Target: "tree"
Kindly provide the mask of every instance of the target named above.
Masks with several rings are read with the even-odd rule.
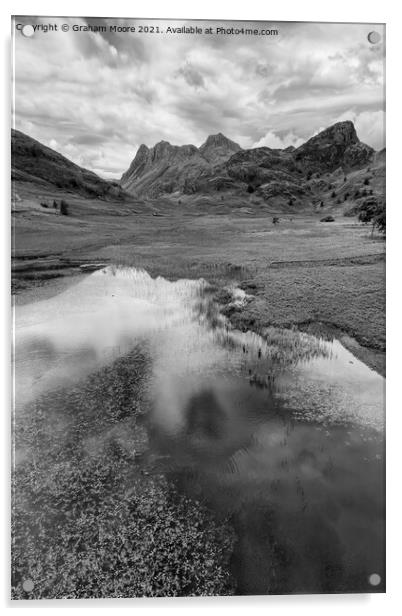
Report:
[[[272,222],[274,224],[278,224],[279,222],[279,217],[273,217]]]
[[[335,198],[336,197],[336,193],[334,190],[331,194],[331,198]]]
[[[63,215],[67,216],[69,213],[69,205],[66,201],[62,200],[61,199],[60,206],[60,214]]]
[[[370,183],[370,178],[366,177],[364,180],[364,185],[369,185]]]
[[[57,209],[58,205],[57,206],[57,202],[55,199],[53,202],[53,208],[56,209]]]
[[[374,197],[369,197],[360,205],[358,216],[358,220],[364,224],[372,224],[372,235],[376,227],[380,232],[385,234],[386,230],[386,210],[384,202],[380,202]]]

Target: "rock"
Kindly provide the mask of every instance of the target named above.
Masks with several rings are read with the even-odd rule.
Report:
[[[333,222],[335,221],[334,217],[331,216],[331,215],[327,215],[329,216],[326,216],[321,219],[320,218],[320,222]]]
[[[226,137],[221,133],[214,135],[210,135],[202,146],[200,146],[199,151],[200,155],[210,163],[215,163],[226,160],[235,153],[242,149],[240,146]]]
[[[294,153],[295,159],[306,168],[314,172],[334,171],[339,167],[350,169],[364,166],[373,159],[374,153],[373,149],[359,141],[354,125],[351,121],[337,123],[321,132],[296,149]]]
[[[137,196],[157,197],[163,194],[171,194],[177,191],[184,194],[191,194],[231,187],[233,182],[227,175],[220,173],[220,165],[241,149],[239,145],[219,133],[209,136],[203,145],[199,148],[193,145],[175,146],[165,141],[160,142],[150,149],[145,144],[141,145],[127,172],[122,175],[121,184],[124,189]]]

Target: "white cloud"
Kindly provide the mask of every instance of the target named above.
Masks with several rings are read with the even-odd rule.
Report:
[[[365,111],[358,113],[352,110],[349,110],[337,117],[336,121],[350,120],[354,123],[358,137],[363,142],[369,145],[378,151],[385,147],[385,113],[383,110],[369,111]]]
[[[56,149],[79,164],[83,164],[103,175],[118,177],[127,169],[141,142],[151,146],[163,139],[179,144],[192,143],[199,146],[210,133],[222,132],[245,147],[264,145],[271,147],[296,146],[343,115],[355,121],[359,137],[374,147],[383,142],[383,49],[381,45],[371,47],[367,40],[369,27],[363,24],[336,24],[278,23],[279,38],[255,37],[117,34],[85,32],[38,32],[30,39],[17,34],[15,39],[16,127],[45,143],[57,143]],[[83,19],[53,18],[53,22],[86,25]],[[90,19],[90,23],[109,24],[106,20]],[[163,22],[153,22],[154,27],[164,28]],[[36,23],[50,21],[44,18],[35,18]],[[375,27],[382,33],[382,26]]]
[[[385,132],[384,128],[385,120],[385,112],[381,110],[372,112],[367,111],[361,113],[356,117],[355,124],[356,130],[358,135],[361,140],[377,150],[380,150],[385,147]]]
[[[275,149],[283,149],[292,146],[297,147],[302,144],[304,140],[291,133],[286,134],[282,139],[271,131],[269,131],[265,136],[255,143],[253,145],[255,148],[264,146]]]

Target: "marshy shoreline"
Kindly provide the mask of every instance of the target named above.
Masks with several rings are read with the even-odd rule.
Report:
[[[231,573],[236,564],[236,546],[241,540],[236,527],[241,522],[217,515],[205,500],[190,496],[182,490],[180,474],[166,472],[149,446],[146,393],[149,358],[145,347],[137,346],[129,352],[80,380],[72,389],[55,391],[41,396],[16,424],[15,440],[16,462],[13,480],[14,525],[13,530],[13,598],[58,598],[209,595],[238,594],[236,582]],[[235,330],[262,333],[267,324],[255,317],[252,324],[248,318],[255,299],[256,287],[248,280],[238,283],[232,278],[205,285],[212,317],[223,315]],[[18,306],[53,297],[83,278],[74,276],[52,284],[47,283],[25,291],[16,298]],[[347,348],[348,340],[326,325],[309,323],[297,329],[327,340],[338,338]],[[35,589],[27,595],[20,583],[29,576],[35,576]],[[362,348],[351,337],[348,344],[358,358]],[[49,426],[47,415],[48,407],[57,413]],[[374,360],[366,354],[366,365],[373,367]],[[98,433],[102,444],[96,443]]]
[[[347,299],[336,304],[337,312],[333,319],[325,319],[322,314],[315,316],[306,314],[305,306],[300,305],[286,297],[286,289],[283,290],[283,297],[278,300],[277,296],[267,297],[262,279],[235,279],[237,268],[232,271],[232,267],[229,263],[229,275],[210,271],[212,282],[206,277],[220,311],[226,316],[233,327],[244,332],[248,330],[258,334],[265,328],[270,326],[288,329],[294,329],[328,339],[337,339],[359,359],[384,377],[386,372],[385,357],[385,322],[382,328],[363,327],[365,312],[363,304],[358,319],[354,320],[350,313],[342,315],[342,306],[347,307]],[[13,305],[18,306],[47,299],[62,292],[71,286],[78,283],[89,272],[85,269],[79,269],[83,262],[93,267],[92,272],[104,266],[93,259],[78,260],[79,265],[58,276],[46,278],[39,276],[24,280],[23,286],[18,288],[13,296]],[[233,306],[231,294],[227,292],[228,286],[233,286],[233,281],[248,295],[249,301],[242,305]],[[178,271],[170,277],[163,268],[158,269],[150,268],[150,273],[154,278],[162,274],[167,280],[174,281],[181,278]],[[193,268],[194,279],[209,275],[201,265],[200,272],[201,276],[197,276],[197,268]],[[284,318],[281,303],[287,304],[288,312]],[[382,263],[384,255],[377,255],[376,262]],[[372,318],[372,307],[366,318]],[[183,267],[184,278],[187,272]],[[327,298],[322,297],[324,305]],[[376,317],[373,325],[378,324]],[[127,263],[123,260],[122,266]]]

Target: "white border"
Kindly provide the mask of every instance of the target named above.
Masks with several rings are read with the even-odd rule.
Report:
[[[269,610],[276,614],[320,615],[359,614],[378,616],[379,612],[391,614],[402,606],[399,590],[401,574],[401,498],[400,455],[402,432],[402,410],[399,402],[400,358],[401,341],[398,318],[402,312],[400,300],[401,278],[399,271],[402,222],[401,147],[401,93],[399,88],[401,67],[402,23],[397,1],[389,0],[369,4],[367,0],[336,0],[330,4],[319,0],[289,0],[275,4],[253,0],[235,5],[233,1],[202,0],[198,3],[183,0],[159,1],[140,3],[116,0],[109,4],[102,1],[72,0],[56,3],[50,1],[4,0],[2,7],[2,44],[5,51],[1,67],[3,72],[3,120],[1,127],[3,190],[1,226],[3,255],[1,263],[2,309],[5,336],[2,348],[2,390],[3,395],[1,435],[3,439],[1,450],[4,472],[2,476],[3,497],[2,520],[1,598],[3,606],[17,614],[30,610],[59,610],[79,614],[88,609],[105,610],[128,609],[143,613],[152,614],[162,610],[170,615],[183,610],[202,614],[206,610],[216,614],[230,610],[231,616],[243,614],[248,607],[254,612],[265,613]],[[387,267],[387,501],[387,593],[383,595],[357,595],[254,597],[204,599],[122,600],[15,602],[9,602],[9,498],[10,370],[9,366],[10,332],[9,285],[10,223],[9,204],[10,94],[10,14],[110,16],[210,19],[250,19],[276,21],[344,21],[387,23],[387,194],[388,198]]]

